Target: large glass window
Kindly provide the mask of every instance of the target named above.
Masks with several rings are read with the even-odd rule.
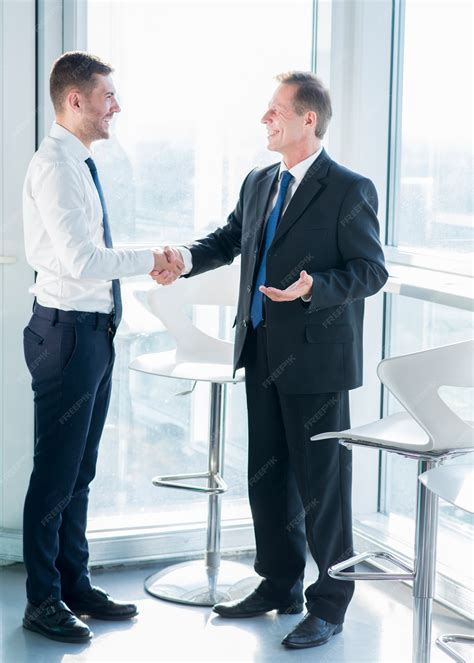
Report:
[[[114,139],[96,147],[97,156],[101,158],[104,184],[107,188],[115,241],[133,242],[182,241],[212,229],[223,222],[235,204],[243,177],[252,167],[279,160],[265,149],[265,128],[259,123],[274,88],[274,75],[291,68],[311,68],[312,2],[229,1],[211,2],[188,1],[123,2],[88,0],[88,48],[112,62],[116,70],[114,76],[122,111],[116,122]]]
[[[473,253],[472,219],[473,215],[473,109],[472,86],[473,75],[472,42],[472,3],[463,1],[439,2],[435,0],[406,0],[402,3],[404,18],[400,29],[401,55],[401,80],[396,101],[400,106],[398,143],[399,151],[396,167],[396,195],[392,227],[393,244],[401,250],[422,254],[461,258]]]
[[[242,180],[251,168],[279,160],[265,149],[265,128],[259,123],[272,92],[275,75],[289,69],[310,69],[312,42],[312,1],[189,1],[123,2],[88,0],[88,50],[111,62],[115,69],[114,78],[122,111],[116,120],[113,139],[95,145],[95,154],[107,199],[115,243],[153,245],[189,241],[221,225],[235,205]],[[124,321],[117,339],[117,358],[110,411],[102,443],[97,479],[92,486],[91,527],[113,529],[123,526],[177,524],[205,519],[206,500],[182,491],[158,489],[151,485],[152,475],[207,470],[208,389],[199,383],[191,394],[189,383],[128,372],[129,360],[142,353],[169,350],[174,342],[146,306],[146,290],[155,285],[147,278],[124,280]],[[246,423],[243,385],[228,389],[225,476],[230,488],[222,507],[224,519],[249,516],[246,486]],[[226,309],[218,315],[202,308],[192,312],[202,329],[232,340],[233,311]]]
[[[395,246],[402,261],[401,252],[411,254],[409,261],[413,265],[463,272],[473,251],[472,124],[472,2],[438,2],[434,0],[401,0],[394,4],[396,33],[394,41],[392,137],[390,161],[392,170],[389,213],[389,242]],[[385,356],[395,356],[472,338],[473,315],[469,311],[402,296],[390,296],[387,305]],[[390,544],[412,557],[413,547],[417,462],[392,454],[382,454],[379,511],[374,519],[380,532]],[[438,540],[438,570],[455,582],[458,588],[473,588],[472,552],[473,518],[466,513],[440,500],[440,522]],[[439,395],[464,419],[472,419],[473,390],[443,387]],[[385,412],[389,414],[401,410],[398,402],[385,390],[384,397]],[[454,602],[467,610],[468,592],[461,592]],[[471,456],[463,456],[452,463],[471,463]],[[443,587],[443,599],[449,596]]]

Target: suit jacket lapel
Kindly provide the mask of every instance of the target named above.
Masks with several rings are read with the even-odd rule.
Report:
[[[276,181],[279,171],[280,164],[276,164],[270,168],[266,175],[257,183],[257,207],[255,235],[258,247],[260,245],[261,235],[265,220],[265,213],[267,208],[268,202],[273,186]]]
[[[274,242],[278,241],[297,221],[311,202],[319,195],[325,184],[325,181],[331,160],[324,149],[322,153],[311,166],[308,170],[303,180],[298,187],[282,217],[275,232]]]

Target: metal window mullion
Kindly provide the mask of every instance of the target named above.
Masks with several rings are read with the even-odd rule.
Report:
[[[87,0],[62,0],[63,10],[62,43],[63,52],[74,50],[87,50]]]
[[[399,190],[400,164],[402,128],[403,72],[405,0],[393,0],[392,29],[392,47],[390,91],[391,97],[389,123],[389,139],[387,181],[386,240],[386,244],[396,246],[398,242],[397,224],[395,223]]]
[[[317,59],[318,37],[318,18],[319,0],[312,0],[312,23],[311,27],[312,31],[311,38],[311,71],[315,73],[317,72]]]

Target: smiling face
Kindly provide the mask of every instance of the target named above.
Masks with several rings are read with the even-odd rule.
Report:
[[[82,117],[81,130],[90,142],[102,139],[108,139],[110,136],[110,124],[114,114],[122,111],[115,96],[116,91],[113,83],[111,75],[103,76],[105,75],[95,74],[92,88],[87,94],[82,93],[81,119]]]
[[[56,117],[58,123],[74,133],[88,149],[93,141],[110,138],[110,126],[113,116],[121,111],[120,107],[115,96],[115,88],[110,74],[94,74],[86,86],[70,89],[62,106]]]
[[[277,87],[269,104],[268,109],[261,119],[262,123],[266,125],[267,130],[268,150],[279,152],[283,157],[288,167],[292,168],[292,162],[297,163],[318,149],[319,142],[315,135],[316,114],[311,111],[298,115],[294,107],[294,97],[297,86],[293,84],[281,84]]]

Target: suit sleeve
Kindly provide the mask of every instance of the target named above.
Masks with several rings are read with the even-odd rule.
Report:
[[[338,217],[337,236],[338,248],[344,264],[343,268],[337,268],[310,274],[314,278],[311,302],[308,310],[317,310],[349,303],[375,294],[382,288],[388,277],[379,235],[379,225],[377,217],[377,195],[375,187],[369,179],[362,178],[355,181],[349,188],[344,198]]]
[[[244,205],[243,200],[244,187],[250,174],[249,172],[242,185],[237,204],[235,208],[228,217],[225,225],[219,228],[205,237],[194,242],[186,247],[190,250],[192,259],[192,270],[184,277],[194,276],[227,264],[231,264],[236,256],[240,254],[241,248],[243,210]]]

